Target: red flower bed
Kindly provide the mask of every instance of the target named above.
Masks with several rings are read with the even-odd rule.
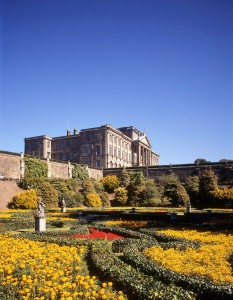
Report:
[[[124,238],[124,237],[111,233],[100,231],[96,230],[92,228],[90,228],[90,233],[85,235],[80,234],[76,234],[69,237],[72,238],[82,238],[97,239],[95,238],[104,239],[111,239],[109,240],[116,239],[120,239]]]

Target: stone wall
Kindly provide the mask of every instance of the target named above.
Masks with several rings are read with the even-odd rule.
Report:
[[[5,151],[0,151],[0,179],[11,179],[18,180],[24,176],[24,158],[23,154],[7,152]],[[47,159],[48,169],[48,178],[58,178],[67,179],[72,178],[72,173],[73,165],[69,162],[60,162],[54,161]],[[89,177],[97,179],[101,179],[103,177],[103,173],[102,169],[88,168]],[[44,158],[43,161],[47,161]]]
[[[209,169],[213,170],[216,175],[218,176],[218,180],[219,184],[233,184],[233,163],[223,163],[217,162],[215,163],[208,163],[199,165],[193,164],[188,164],[166,165],[156,166],[142,167],[126,168],[126,170],[131,171],[143,171],[145,178],[153,178],[157,183],[159,177],[163,175],[176,174],[183,183],[189,176],[201,176],[204,170]],[[122,169],[116,168],[118,169],[103,169],[103,176],[110,175],[115,175],[119,176]]]
[[[103,179],[103,171],[102,169],[98,169],[90,168],[88,166],[88,173],[90,178],[95,178],[93,179],[100,180],[102,177]]]
[[[204,170],[209,169],[213,170],[219,179],[219,184],[233,184],[233,162],[223,163],[217,162],[213,163],[199,164],[201,165],[191,164],[161,165],[162,166],[137,167],[133,167],[125,168],[129,171],[142,171],[146,178],[153,178],[157,183],[159,176],[172,174],[173,173],[177,175],[183,183],[187,177],[196,175],[199,176],[203,173]],[[24,165],[23,154],[0,151],[0,179],[12,179],[16,180],[22,178],[24,173]],[[68,162],[59,162],[55,161],[47,160],[48,166],[48,178],[61,178],[65,179],[72,178],[72,171],[73,165]],[[99,180],[104,176],[114,174],[119,176],[121,172],[122,168],[102,169],[92,168],[88,168],[89,177]]]
[[[0,179],[12,179],[17,180],[15,179],[20,179],[22,170],[21,171],[21,167],[22,159],[21,154],[16,153],[4,152],[0,152]]]

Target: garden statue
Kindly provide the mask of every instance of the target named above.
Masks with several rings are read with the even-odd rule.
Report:
[[[192,203],[188,202],[186,208],[186,213],[191,213],[191,204]]]
[[[61,202],[61,212],[66,212],[66,205],[64,197]]]
[[[37,216],[41,218],[45,218],[45,208],[44,210],[45,205],[41,200],[41,198],[38,198],[38,211]]]
[[[45,208],[45,204],[42,202],[40,196],[38,199],[38,207],[36,215],[34,215],[35,221],[35,231],[46,231],[46,225]]]

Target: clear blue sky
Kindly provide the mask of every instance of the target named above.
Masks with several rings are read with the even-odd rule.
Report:
[[[1,99],[0,108],[0,150],[24,152],[24,138],[46,134],[52,137],[65,135],[67,127],[81,129],[109,124],[114,127],[133,126],[147,134],[154,151],[160,154],[160,164],[179,163],[192,163],[197,158],[202,158],[212,161],[218,161],[224,158],[233,159],[233,0],[53,0],[0,0],[0,95]]]

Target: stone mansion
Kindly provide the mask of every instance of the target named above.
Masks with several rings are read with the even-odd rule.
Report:
[[[75,163],[81,164],[96,168],[116,168],[138,166],[150,166],[159,164],[159,155],[152,151],[150,142],[147,136],[132,126],[114,129],[111,125],[107,124],[99,127],[85,129],[81,129],[79,133],[75,128],[72,134],[70,130],[68,130],[65,136],[54,137],[52,138],[46,135],[25,138],[25,154],[28,154],[42,158],[46,158],[54,160],[69,161]]]

